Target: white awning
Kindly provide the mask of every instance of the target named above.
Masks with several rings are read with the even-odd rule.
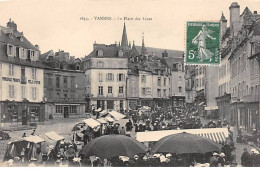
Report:
[[[105,120],[109,122],[114,122],[114,119],[110,117],[106,117]]]
[[[111,111],[110,113],[109,111],[109,115],[111,115],[115,120],[119,120],[125,117],[126,116],[120,113],[115,111]]]
[[[106,120],[104,118],[100,118],[96,120],[98,121],[98,122],[102,124],[107,124]]]
[[[52,140],[57,141],[64,139],[64,137],[57,134],[56,132],[52,131],[50,132],[45,133],[46,136]]]
[[[200,105],[204,104],[204,102],[203,102],[198,105]]]
[[[100,108],[99,108],[95,110],[95,112],[99,112],[103,110]]]
[[[83,120],[83,122],[92,128],[94,128],[100,125],[100,123],[92,118],[87,119]]]
[[[23,140],[34,143],[40,143],[46,141],[44,139],[38,136],[31,136],[23,138]]]
[[[205,110],[217,110],[218,108],[218,106],[209,106],[205,107]]]
[[[140,142],[153,142],[157,141],[166,136],[168,136],[174,134],[182,133],[184,132],[201,136],[212,140],[218,143],[224,143],[226,139],[228,136],[228,129],[226,128],[209,128],[205,129],[193,129],[175,130],[167,130],[157,131],[141,132],[137,132],[136,135],[136,140],[138,140]]]

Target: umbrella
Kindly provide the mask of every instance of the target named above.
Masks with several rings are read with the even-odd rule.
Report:
[[[167,136],[161,139],[155,144],[151,150],[152,153],[175,153],[179,154],[192,153],[204,153],[216,151],[220,151],[221,147],[222,146],[209,139],[196,135],[191,134],[184,132],[182,133]]]
[[[83,147],[79,154],[85,155],[86,157],[93,156],[97,156],[103,158],[110,158],[118,156],[126,156],[130,158],[133,158],[135,154],[145,153],[148,149],[145,145],[139,142],[133,138],[125,136],[126,135],[107,135],[96,138]]]

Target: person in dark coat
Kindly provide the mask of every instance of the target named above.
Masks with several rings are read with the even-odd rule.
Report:
[[[218,153],[214,153],[212,157],[210,159],[210,167],[218,167]]]
[[[244,150],[244,151],[241,157],[241,162],[242,166],[247,167],[252,167],[252,164],[251,157],[248,151],[247,152],[247,148],[242,149]]]

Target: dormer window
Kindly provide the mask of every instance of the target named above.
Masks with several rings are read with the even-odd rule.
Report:
[[[120,50],[119,49],[118,54],[119,57],[123,57],[123,52],[124,51]]]
[[[11,31],[9,34],[9,38],[13,38],[13,33]]]
[[[24,42],[23,41],[23,36],[21,36],[20,39],[20,41]]]
[[[98,50],[98,57],[103,57],[103,51],[102,50]]]
[[[14,46],[10,44],[7,44],[7,55],[10,56],[14,56]]]
[[[80,70],[80,65],[78,63],[76,66],[76,70]]]
[[[56,68],[60,68],[60,64],[58,63],[55,64]]]

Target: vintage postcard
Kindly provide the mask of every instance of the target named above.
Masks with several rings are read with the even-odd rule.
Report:
[[[260,0],[227,0],[223,1],[215,0],[79,0],[0,0],[0,167],[41,167],[45,168],[50,167],[260,167],[260,73],[259,69],[260,43]]]

